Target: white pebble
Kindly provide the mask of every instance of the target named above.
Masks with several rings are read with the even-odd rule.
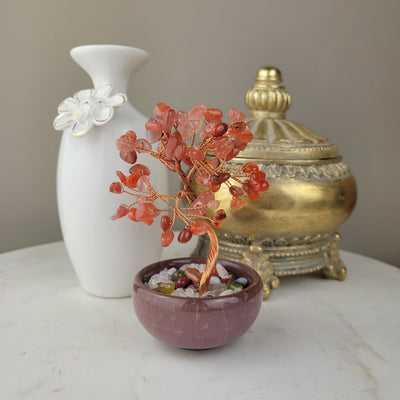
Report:
[[[157,288],[158,284],[157,285],[157,280],[152,277],[149,281],[148,284],[149,288],[152,289],[153,289]]]
[[[228,289],[219,294],[219,296],[224,296],[229,295],[234,293],[234,291],[230,289]]]
[[[185,289],[187,297],[199,297],[199,293],[192,288],[187,288]]]
[[[148,283],[148,285],[150,289],[154,289],[157,288],[160,283],[171,283],[171,275],[170,277],[167,268],[165,268],[157,274],[154,274],[150,279]]]
[[[159,275],[160,279],[165,280],[165,279],[169,279],[169,274],[167,268],[163,269],[162,271],[160,271]]]
[[[201,297],[216,297],[216,292],[214,291],[208,291],[204,293]]]
[[[183,288],[179,288],[175,290],[174,291],[172,294],[173,296],[184,297],[188,297],[186,292]]]
[[[199,271],[199,272],[204,273],[205,267],[207,265],[203,264],[199,264],[198,263],[197,268]]]
[[[217,263],[216,266],[217,271],[220,278],[223,279],[229,279],[230,277],[230,276],[227,270],[219,263]]]
[[[176,270],[176,268],[174,267],[170,267],[172,268],[168,269],[168,274],[170,279],[171,278],[173,274]]]
[[[248,281],[245,277],[241,277],[235,280],[235,281],[239,283],[243,286],[246,286]]]
[[[210,279],[210,284],[212,285],[216,285],[220,284],[220,278],[215,276],[211,276]]]

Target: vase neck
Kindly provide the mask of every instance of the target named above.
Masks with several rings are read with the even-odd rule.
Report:
[[[141,49],[131,47],[115,45],[90,45],[86,46],[81,46],[73,48],[70,53],[74,61],[79,65],[88,73],[92,80],[95,89],[106,84],[111,84],[114,88],[115,93],[119,92],[126,93],[131,75],[139,69],[149,59],[149,54]]]

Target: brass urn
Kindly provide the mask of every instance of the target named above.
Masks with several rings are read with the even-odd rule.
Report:
[[[299,123],[286,120],[285,115],[291,103],[291,97],[281,84],[282,78],[279,69],[272,67],[263,67],[258,71],[255,85],[246,93],[246,103],[250,111],[247,123],[255,138],[238,157],[229,162],[232,166],[240,168],[247,162],[254,161],[265,174],[270,186],[269,191],[261,193],[261,198],[257,201],[246,200],[246,206],[239,210],[230,210],[229,205],[231,197],[226,187],[217,193],[217,198],[228,215],[226,222],[218,231],[220,250],[220,257],[247,263],[259,272],[264,281],[264,298],[268,298],[272,288],[278,288],[280,276],[303,274],[321,270],[324,277],[341,280],[346,277],[346,269],[338,253],[337,241],[340,237],[336,230],[350,215],[355,205],[357,192],[355,180],[348,168],[342,161],[337,147]],[[208,245],[207,238],[202,237],[194,253],[206,256]]]

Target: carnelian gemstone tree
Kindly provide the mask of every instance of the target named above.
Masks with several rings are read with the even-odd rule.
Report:
[[[176,111],[164,103],[159,103],[154,107],[153,116],[145,125],[147,139],[138,139],[135,132],[129,130],[117,140],[117,147],[123,160],[132,165],[127,174],[117,170],[118,181],[111,183],[110,192],[117,194],[128,194],[131,200],[126,204],[121,204],[111,218],[114,220],[125,217],[137,223],[142,222],[150,226],[160,215],[161,239],[161,246],[168,246],[176,238],[172,229],[177,218],[186,224],[177,236],[179,242],[186,243],[195,235],[209,234],[210,240],[210,247],[205,270],[201,278],[199,291],[201,296],[206,290],[218,255],[218,242],[215,230],[223,224],[226,218],[226,212],[222,209],[215,195],[223,185],[227,186],[232,197],[230,208],[237,210],[245,206],[244,195],[254,201],[260,197],[259,193],[267,190],[269,186],[264,174],[255,163],[248,162],[241,169],[233,168],[227,162],[244,150],[253,137],[245,121],[247,115],[235,109],[231,109],[228,114],[229,124],[222,122],[223,114],[221,110],[207,107],[202,104],[196,105],[190,112]],[[171,171],[175,173],[182,184],[182,189],[175,195],[159,194],[151,181],[151,172],[145,164],[136,163],[142,153],[157,159]],[[191,186],[193,180],[204,189],[198,193]]]

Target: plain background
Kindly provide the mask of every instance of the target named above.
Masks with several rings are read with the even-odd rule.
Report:
[[[79,90],[91,87],[90,78],[69,58],[69,49],[82,44],[120,44],[143,48],[151,54],[150,62],[131,80],[128,94],[132,104],[145,115],[150,115],[154,104],[163,101],[179,109],[187,110],[197,103],[218,107],[226,111],[232,106],[246,111],[244,98],[254,79],[257,69],[264,65],[274,65],[282,70],[285,85],[294,100],[286,119],[300,122],[338,146],[345,163],[349,166],[358,183],[358,201],[354,213],[339,229],[342,235],[341,248],[364,254],[400,266],[399,228],[400,224],[400,156],[400,140],[398,120],[400,57],[400,2],[396,0],[301,0],[259,1],[245,0],[158,1],[40,0],[31,1],[0,0],[0,76],[1,82],[0,117],[0,252],[61,239],[55,192],[57,155],[61,134],[51,128],[59,102]]]

